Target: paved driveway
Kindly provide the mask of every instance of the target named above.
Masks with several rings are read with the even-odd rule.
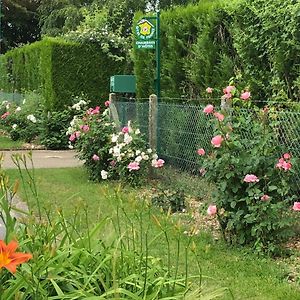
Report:
[[[33,150],[32,153],[34,168],[55,168],[74,167],[78,167],[84,164],[75,157],[75,152],[71,150],[58,151],[42,150]],[[2,165],[4,169],[17,168],[14,164],[11,159],[11,155],[15,153],[28,153],[29,151],[22,150],[18,151],[0,151],[0,153],[4,153],[4,160]],[[32,166],[28,159],[28,167]]]

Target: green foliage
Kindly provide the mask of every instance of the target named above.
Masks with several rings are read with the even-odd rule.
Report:
[[[149,174],[150,167],[159,168],[163,166],[164,161],[158,158],[157,154],[152,151],[152,149],[148,149],[144,138],[139,129],[135,129],[129,120],[128,125],[124,127],[119,132],[115,133],[116,129],[115,124],[110,121],[109,108],[100,113],[100,107],[88,109],[81,118],[75,117],[72,121],[67,133],[69,134],[70,148],[74,145],[80,159],[83,160],[91,179],[95,181],[110,179],[119,179],[134,186],[139,186],[145,182]]]
[[[169,10],[163,11],[161,15],[161,56],[162,96],[177,98],[184,97],[198,98],[205,95],[205,89],[209,86],[219,90],[226,84],[227,80],[233,73],[241,79],[245,86],[249,87],[257,99],[262,100],[269,99],[284,100],[288,99],[299,100],[299,59],[297,55],[299,48],[299,37],[298,30],[299,18],[298,13],[300,4],[296,1],[264,0],[238,0],[234,1],[216,0],[212,1],[204,0],[195,5],[189,5],[184,8],[180,7]],[[144,51],[134,50],[133,57],[137,79],[137,89],[139,97],[144,97],[155,91],[153,86],[155,65],[153,51],[149,50]]]
[[[78,153],[79,159],[83,160],[87,171],[91,180],[96,181],[101,180],[101,171],[107,169],[109,165],[109,160],[110,156],[109,152],[111,135],[114,131],[114,126],[110,121],[109,117],[106,109],[105,113],[100,113],[98,106],[94,109],[90,109],[83,114],[85,115],[77,116],[73,119],[67,132],[70,135],[69,140],[70,145],[75,143],[75,149]]]
[[[292,194],[292,178],[294,170],[295,159],[291,162],[289,153],[283,154],[285,149],[279,144],[280,134],[274,134],[274,122],[269,118],[267,109],[259,109],[246,100],[233,98],[233,112],[223,120],[211,119],[215,126],[214,139],[220,139],[218,144],[212,139],[213,148],[206,149],[206,153],[203,157],[202,168],[207,171],[204,176],[208,181],[215,184],[217,190],[212,197],[218,209],[218,217],[225,239],[230,242],[243,245],[250,244],[260,251],[275,253],[278,249],[278,245],[292,234],[292,227],[295,222],[290,210],[292,203],[296,196]],[[238,91],[234,88],[231,94],[240,97]],[[250,181],[248,177],[253,177]]]
[[[170,211],[172,213],[184,211],[186,207],[185,202],[185,198],[186,196],[183,190],[175,189],[176,190],[170,189],[159,188],[153,190],[153,195],[152,193],[151,198],[152,204],[153,204],[161,208],[166,212]]]
[[[43,39],[45,40],[8,52],[2,57],[0,81],[0,87],[6,91],[36,90],[40,92],[45,100],[45,111],[62,110],[71,104],[73,96],[79,96],[83,93],[88,96],[93,104],[99,104],[99,98],[105,99],[109,92],[109,80],[110,76],[122,72],[123,62],[117,62],[111,57],[99,49],[97,45],[88,43],[83,44],[57,39]]]
[[[0,106],[0,112],[2,113],[0,123],[5,131],[9,134],[12,140],[15,141],[21,140],[29,143],[35,140],[39,135],[41,131],[42,108],[40,98],[33,94],[27,94],[27,98],[22,105],[18,106],[12,103],[4,101]]]
[[[38,24],[38,20],[37,9],[39,5],[39,1],[25,0],[3,0],[1,2],[1,7],[0,11],[1,15],[1,24],[0,31],[1,43],[1,47],[0,52],[4,53],[8,50],[26,43],[36,41],[40,36],[40,32]]]
[[[224,288],[209,290],[202,288],[202,276],[200,268],[198,275],[192,277],[188,272],[188,257],[193,256],[195,263],[199,266],[196,250],[191,244],[192,238],[179,242],[179,231],[177,235],[178,247],[177,258],[180,254],[180,249],[185,249],[186,271],[184,275],[178,274],[178,261],[175,267],[171,269],[170,262],[171,255],[169,241],[168,225],[152,214],[151,208],[145,203],[141,204],[140,209],[133,212],[126,211],[122,205],[122,200],[118,191],[111,200],[119,202],[115,218],[105,218],[90,226],[87,215],[87,206],[77,207],[71,217],[67,218],[62,210],[58,210],[54,216],[45,209],[46,215],[42,222],[40,213],[38,221],[34,216],[32,209],[28,212],[18,212],[24,214],[24,219],[18,221],[11,216],[12,209],[7,195],[11,192],[14,198],[19,186],[17,182],[11,191],[8,184],[9,180],[5,172],[0,168],[1,187],[0,198],[2,211],[0,215],[6,219],[6,231],[5,238],[6,242],[11,241],[12,237],[17,238],[20,244],[18,251],[32,254],[32,258],[17,269],[14,275],[5,270],[1,270],[0,281],[0,299],[11,299],[17,296],[22,299],[48,299],[49,297],[63,299],[92,299],[96,297],[115,299],[168,299],[192,299],[199,298],[204,295],[209,299],[214,299],[225,294],[228,289]],[[31,180],[28,184],[34,198],[39,202],[34,173],[26,168],[28,158],[23,155],[15,155],[13,159],[19,170],[24,185],[24,178],[28,176]],[[165,235],[165,240],[161,239],[161,245],[167,245],[164,252],[168,258],[168,264],[164,263],[163,257],[149,255],[150,248],[154,242],[161,238],[162,231]],[[150,240],[151,227],[143,228],[143,222],[153,217],[160,229]],[[5,261],[1,268],[5,267],[9,263]],[[197,285],[191,282],[197,280]],[[20,170],[25,167],[25,172]],[[179,247],[183,243],[185,247]]]

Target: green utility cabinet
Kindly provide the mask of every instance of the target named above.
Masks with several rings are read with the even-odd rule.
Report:
[[[136,91],[136,80],[134,75],[115,75],[110,77],[110,92],[119,93],[135,93]]]

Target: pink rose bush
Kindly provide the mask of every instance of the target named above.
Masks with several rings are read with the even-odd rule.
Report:
[[[80,116],[75,116],[71,122],[67,132],[69,139],[70,147],[74,147],[77,152],[78,157],[84,161],[84,164],[88,171],[91,179],[96,181],[114,179],[119,179],[134,185],[140,185],[145,181],[149,173],[149,168],[158,169],[164,167],[164,160],[159,157],[153,150],[146,147],[146,144],[143,136],[138,128],[134,128],[130,121],[117,132],[116,127],[110,120],[110,115],[108,102],[103,109],[99,106],[89,108]]]
[[[235,85],[231,84],[223,90],[222,102],[234,106],[229,115],[227,110],[217,111],[216,107],[210,104],[203,109],[203,113],[212,124],[213,130],[211,138],[211,147],[204,150],[203,145],[198,145],[198,155],[200,174],[203,178],[215,186],[217,191],[213,198],[214,205],[209,205],[207,213],[212,216],[217,215],[223,235],[228,243],[246,244],[251,245],[260,251],[275,251],[280,243],[288,238],[293,221],[291,217],[291,205],[294,211],[300,211],[300,203],[294,201],[292,178],[294,170],[292,153],[283,150],[278,141],[280,137],[275,134],[273,120],[268,116],[269,110],[262,110],[251,102],[251,92],[245,89],[241,94]],[[279,159],[278,153],[283,153]]]

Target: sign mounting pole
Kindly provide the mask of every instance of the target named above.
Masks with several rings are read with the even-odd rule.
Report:
[[[156,92],[158,100],[159,102],[161,97],[160,78],[160,56],[160,13],[159,9],[156,13]]]
[[[159,101],[161,96],[160,75],[161,70],[160,63],[160,11],[158,10],[155,16],[144,17],[138,21],[135,27],[135,37],[136,35],[135,45],[136,49],[143,50],[148,50],[155,49],[156,68],[155,77],[155,86],[156,94]],[[152,21],[154,19],[155,23]]]

